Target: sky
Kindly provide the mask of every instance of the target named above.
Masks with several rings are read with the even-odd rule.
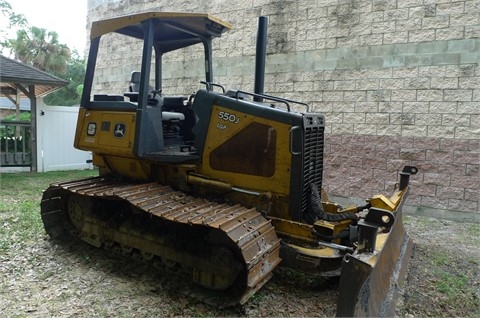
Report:
[[[34,26],[57,32],[59,37],[58,39],[60,44],[65,44],[72,49],[76,49],[80,54],[84,53],[87,39],[86,30],[87,0],[6,0],[12,7],[13,12],[17,14],[23,14],[27,19],[29,26]],[[0,28],[4,26],[0,24]]]

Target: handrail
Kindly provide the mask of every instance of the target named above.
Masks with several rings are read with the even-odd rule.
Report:
[[[22,126],[31,126],[31,122],[30,121],[26,121],[8,120],[0,120],[0,125],[6,125],[11,126],[15,125]]]
[[[265,94],[260,94],[247,92],[239,90],[237,91],[236,92],[236,99],[239,99],[239,93],[245,94],[250,96],[263,98],[268,100],[280,102],[285,104],[289,112],[291,111],[289,102],[290,103],[298,104],[306,107],[307,112],[309,112],[309,105],[303,102],[277,97]]]
[[[31,154],[30,137],[31,121],[20,121],[0,120],[0,150],[1,156],[0,164],[3,166],[26,166],[31,165]]]
[[[220,87],[221,88],[223,93],[225,93],[225,89],[224,86],[221,85],[216,83],[208,82],[204,81],[200,81],[201,84],[205,84],[207,89],[207,91],[213,91],[213,90],[212,86],[216,87]]]

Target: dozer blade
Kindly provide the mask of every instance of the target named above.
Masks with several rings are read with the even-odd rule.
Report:
[[[413,243],[405,231],[402,218],[402,203],[394,214],[394,222],[388,233],[378,234],[372,240],[376,242],[375,251],[361,251],[345,255],[342,262],[339,290],[339,296],[337,304],[337,317],[389,317],[394,316],[395,304],[400,287],[404,282],[408,265],[411,255]],[[377,231],[374,225],[370,230]],[[367,245],[371,243],[367,236]],[[359,245],[363,242],[359,238]]]

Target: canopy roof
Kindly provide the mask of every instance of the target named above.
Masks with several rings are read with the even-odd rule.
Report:
[[[154,33],[154,44],[163,52],[167,52],[202,42],[202,39],[220,37],[222,33],[227,31],[233,27],[228,23],[208,14],[183,13],[161,12],[146,12],[93,22],[92,25],[90,38],[92,39],[111,32],[114,32],[140,39],[144,39],[144,30],[142,23],[150,20],[156,25],[156,30]]]
[[[38,69],[6,57],[0,54],[0,95],[17,95],[17,90],[20,95],[26,96],[26,95],[22,88],[27,88],[31,85],[34,85],[34,97],[43,96],[59,88],[67,85],[68,81],[42,71]]]

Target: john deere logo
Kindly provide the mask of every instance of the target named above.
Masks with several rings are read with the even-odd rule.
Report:
[[[114,137],[119,138],[124,138],[126,130],[126,126],[125,123],[117,123],[115,124],[114,133]]]

